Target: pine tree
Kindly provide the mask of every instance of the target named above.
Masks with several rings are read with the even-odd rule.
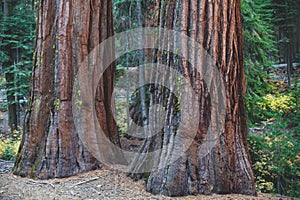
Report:
[[[265,1],[257,0],[250,0],[248,1],[244,0],[242,3],[243,27],[244,39],[245,70],[247,77],[247,94],[246,98],[248,121],[252,124],[265,119],[264,111],[260,109],[259,103],[263,101],[262,97],[269,91],[269,85],[264,81],[268,76],[267,72],[275,59],[277,54],[275,38],[273,34],[273,28],[272,23],[273,11],[270,0]]]
[[[0,87],[5,89],[7,93],[9,120],[11,131],[18,129],[18,125],[20,124],[20,120],[18,114],[20,110],[19,105],[19,101],[21,98],[24,102],[24,97],[28,96],[29,87],[32,64],[34,32],[35,26],[34,8],[30,1],[4,1],[3,4],[5,9],[2,14],[7,13],[0,17],[4,19],[0,22],[1,31],[0,32],[0,50],[1,48],[0,59],[3,66],[2,73],[5,74],[5,81]]]
[[[299,18],[300,14],[300,0],[285,0],[287,1],[272,0],[271,5],[274,11],[273,19],[272,21],[275,26],[276,35],[278,43],[278,47],[280,60],[278,61],[282,62],[287,63],[288,85],[291,86],[291,82],[292,64],[296,59],[300,51],[300,38],[299,34],[300,28],[300,22]]]

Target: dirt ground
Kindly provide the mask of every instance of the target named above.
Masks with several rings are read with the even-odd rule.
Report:
[[[122,172],[110,169],[97,170],[69,178],[48,180],[47,181],[35,180],[25,178],[21,178],[13,175],[10,172],[13,163],[0,160],[0,199],[5,200],[24,200],[28,199],[33,200],[49,200],[86,199],[155,199],[159,200],[166,199],[180,199],[184,200],[195,199],[207,199],[222,200],[239,199],[250,200],[263,199],[278,200],[297,199],[295,198],[290,198],[277,195],[263,194],[259,193],[258,197],[254,197],[242,195],[230,194],[232,195],[218,195],[214,194],[209,196],[205,196],[201,195],[176,198],[172,198],[163,196],[155,196],[145,191],[145,185],[143,181],[134,182]]]

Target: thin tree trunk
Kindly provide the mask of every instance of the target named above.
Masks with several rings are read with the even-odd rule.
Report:
[[[16,99],[14,93],[9,90],[15,87],[15,74],[13,69],[11,69],[14,64],[15,58],[15,52],[13,48],[11,43],[9,43],[5,48],[6,54],[7,52],[8,60],[2,64],[5,72],[7,95],[8,108],[9,124],[11,131],[12,132],[18,129],[18,115]],[[7,21],[9,17],[13,16],[13,11],[18,2],[19,1],[13,0],[11,1],[5,0],[2,1],[3,5],[3,19]],[[3,33],[7,35],[12,35],[12,33],[10,29],[9,29]]]
[[[146,96],[145,77],[144,57],[144,55],[142,49],[143,44],[142,37],[140,34],[138,40],[140,49],[141,49],[139,56],[139,67],[138,65],[139,71],[139,83],[141,87],[139,89],[140,100],[142,119],[142,124],[144,128],[143,131],[143,136],[145,136],[147,131],[145,127],[146,127],[148,119],[148,116],[146,102]],[[137,22],[138,28],[141,28],[143,26],[142,19],[142,12],[141,1],[139,0],[137,0]]]
[[[59,0],[55,1],[49,0],[40,0],[35,47],[34,63],[32,81],[30,110],[27,114],[22,141],[15,164],[13,171],[16,175],[26,176],[45,179],[47,178],[72,176],[78,173],[91,170],[96,169],[102,166],[85,147],[81,141],[75,128],[72,110],[72,93],[76,74],[80,63],[84,61],[92,50],[104,40],[113,34],[112,11],[112,2],[104,0],[98,1]],[[113,84],[114,63],[104,74],[98,85],[95,101],[96,111],[99,122],[106,134],[114,144],[120,145],[117,129],[110,110],[111,106],[111,96]],[[106,52],[108,56],[114,56],[112,52]]]
[[[288,87],[290,90],[291,86],[291,80],[292,76],[291,78],[292,72],[292,58],[291,51],[292,45],[291,47],[290,43],[287,43],[286,45],[287,47],[286,55],[287,54],[286,58],[287,68],[288,84]]]

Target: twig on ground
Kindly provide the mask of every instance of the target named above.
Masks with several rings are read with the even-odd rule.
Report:
[[[52,187],[54,190],[55,186],[51,183],[43,182],[37,182],[33,180],[29,180],[27,183],[31,184],[40,185],[48,185]]]
[[[94,177],[96,178],[88,179],[90,180],[80,182],[72,186],[73,187],[74,187],[88,183],[98,180],[100,177]]]
[[[93,190],[99,195],[102,193],[100,192],[94,188],[92,186],[92,190]]]

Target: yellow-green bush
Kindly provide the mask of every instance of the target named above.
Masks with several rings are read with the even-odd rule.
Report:
[[[282,95],[267,94],[267,95],[263,97],[264,101],[264,103],[260,103],[260,105],[264,110],[268,110],[272,111],[276,113],[283,113],[287,112],[295,107],[296,105],[294,97],[290,94],[284,95],[280,94]]]
[[[249,143],[251,157],[253,164],[253,168],[256,179],[256,184],[258,191],[265,192],[279,193],[284,195],[300,197],[300,158],[299,154],[300,148],[300,138],[299,133],[300,125],[289,130],[287,120],[283,118],[282,120],[277,119],[275,123],[268,125],[264,133],[263,132],[251,134],[248,139]],[[299,115],[291,118],[293,120],[299,120]]]
[[[6,139],[4,140],[0,140],[0,159],[7,160],[13,160],[15,157],[18,151],[19,145],[20,145],[20,141],[15,141],[11,139]]]

